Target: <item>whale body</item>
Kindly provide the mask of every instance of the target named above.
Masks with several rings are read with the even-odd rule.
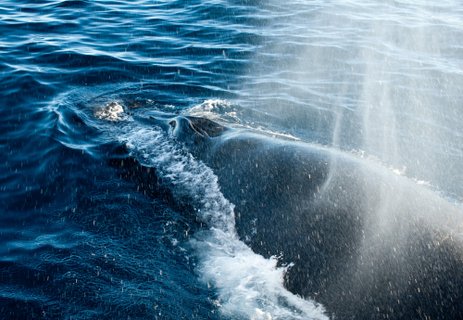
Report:
[[[290,291],[323,304],[330,315],[337,319],[463,319],[463,244],[462,237],[463,215],[460,208],[427,189],[404,177],[396,175],[382,166],[333,149],[241,129],[231,129],[211,120],[195,117],[175,117],[162,121],[175,138],[189,148],[192,154],[210,167],[218,177],[222,194],[235,205],[236,227],[240,238],[256,252],[266,257],[277,256],[282,265],[291,265],[285,277],[285,285]]]

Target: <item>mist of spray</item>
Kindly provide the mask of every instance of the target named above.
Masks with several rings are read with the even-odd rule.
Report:
[[[426,1],[354,1],[309,2],[291,1],[283,6],[275,4],[275,24],[270,35],[272,39],[257,58],[255,72],[259,75],[252,87],[256,97],[253,106],[258,115],[283,130],[310,141],[339,148],[348,152],[359,152],[375,159],[411,178],[425,181],[435,188],[459,200],[463,194],[463,187],[460,182],[463,177],[463,114],[461,110],[463,87],[463,48],[458,42],[463,36],[462,7],[457,1],[442,1],[438,3]]]

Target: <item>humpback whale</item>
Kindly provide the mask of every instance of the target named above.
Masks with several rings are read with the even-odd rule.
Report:
[[[207,118],[179,116],[167,120],[161,119],[162,125],[196,157],[209,166],[218,177],[222,194],[235,205],[236,226],[239,236],[256,252],[266,257],[277,256],[282,265],[291,265],[285,277],[285,285],[290,291],[323,304],[329,315],[336,319],[463,319],[463,215],[461,209],[430,190],[377,164],[334,149],[267,135],[250,130],[229,128]]]

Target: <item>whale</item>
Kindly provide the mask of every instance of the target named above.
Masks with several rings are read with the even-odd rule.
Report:
[[[289,291],[322,304],[332,319],[463,319],[463,213],[460,207],[433,191],[404,176],[394,174],[392,170],[376,162],[336,149],[300,141],[283,136],[260,132],[247,128],[235,128],[207,118],[187,116],[150,117],[150,121],[168,131],[172,138],[186,147],[193,156],[211,168],[217,177],[223,195],[235,205],[236,229],[241,240],[250,246],[253,251],[265,257],[277,257],[280,265],[288,267],[284,281]]]

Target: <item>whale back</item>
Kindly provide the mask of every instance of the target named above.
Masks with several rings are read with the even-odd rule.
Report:
[[[320,301],[333,314],[342,319],[384,319],[421,318],[446,319],[440,315],[461,316],[463,311],[463,299],[463,249],[461,236],[455,228],[463,226],[463,216],[461,211],[432,192],[403,177],[397,176],[381,166],[370,166],[366,161],[321,147],[299,142],[282,140],[243,130],[222,130],[219,135],[211,136],[208,141],[209,147],[201,159],[217,174],[222,192],[235,206],[237,233],[254,251],[267,257],[278,256],[281,264],[293,264],[286,275],[285,284],[292,292]],[[197,127],[205,123],[217,132],[215,126],[195,119]]]

